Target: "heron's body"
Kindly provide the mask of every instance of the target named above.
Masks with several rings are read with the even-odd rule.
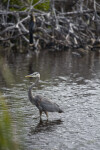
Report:
[[[29,87],[28,95],[29,97],[30,102],[38,108],[40,113],[40,119],[43,111],[46,115],[48,118],[48,112],[57,112],[62,113],[63,112],[56,103],[54,103],[50,101],[46,98],[43,97],[39,95],[33,96],[32,93],[32,88],[37,85],[38,82],[40,78],[39,73],[38,76],[35,76],[37,77],[36,82]],[[33,75],[36,73],[34,73],[31,75],[25,76],[28,77],[36,77]]]

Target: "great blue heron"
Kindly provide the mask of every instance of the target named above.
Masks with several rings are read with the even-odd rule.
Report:
[[[40,116],[40,120],[41,118],[42,113],[43,111],[46,115],[48,120],[48,112],[57,112],[62,113],[63,112],[56,103],[54,103],[48,100],[48,99],[41,96],[40,95],[32,96],[32,88],[38,84],[40,78],[40,74],[37,72],[35,72],[31,74],[24,77],[35,77],[36,79],[35,83],[34,83],[29,87],[28,94],[29,99],[32,104],[36,106],[39,110]]]

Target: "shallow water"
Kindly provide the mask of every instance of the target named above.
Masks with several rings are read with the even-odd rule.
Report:
[[[29,150],[92,150],[100,150],[100,53],[99,55],[93,52],[82,58],[72,55],[70,51],[56,52],[49,52],[45,50],[37,53],[29,54],[22,54],[18,55],[16,54],[7,54],[1,55],[0,60],[0,90],[5,98],[7,102],[8,107],[12,117],[13,126],[15,130],[15,134],[22,148]],[[34,71],[40,72],[41,76],[40,84],[36,87],[33,88],[33,95],[38,94],[42,95],[50,99],[58,104],[65,112],[61,114],[57,113],[49,113],[49,120],[47,121],[44,113],[42,117],[44,121],[40,122],[39,117],[39,113],[36,107],[32,105],[28,99],[27,92],[28,88],[34,80],[25,78],[25,74],[26,75]]]

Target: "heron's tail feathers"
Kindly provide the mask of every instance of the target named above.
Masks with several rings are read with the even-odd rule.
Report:
[[[63,113],[63,110],[59,109],[59,113]]]

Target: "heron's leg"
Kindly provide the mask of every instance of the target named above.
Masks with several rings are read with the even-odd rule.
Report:
[[[42,111],[39,110],[40,116],[40,121],[42,118],[41,119],[42,114]]]
[[[47,115],[47,121],[48,119],[48,113],[49,112],[45,111],[46,117]]]

